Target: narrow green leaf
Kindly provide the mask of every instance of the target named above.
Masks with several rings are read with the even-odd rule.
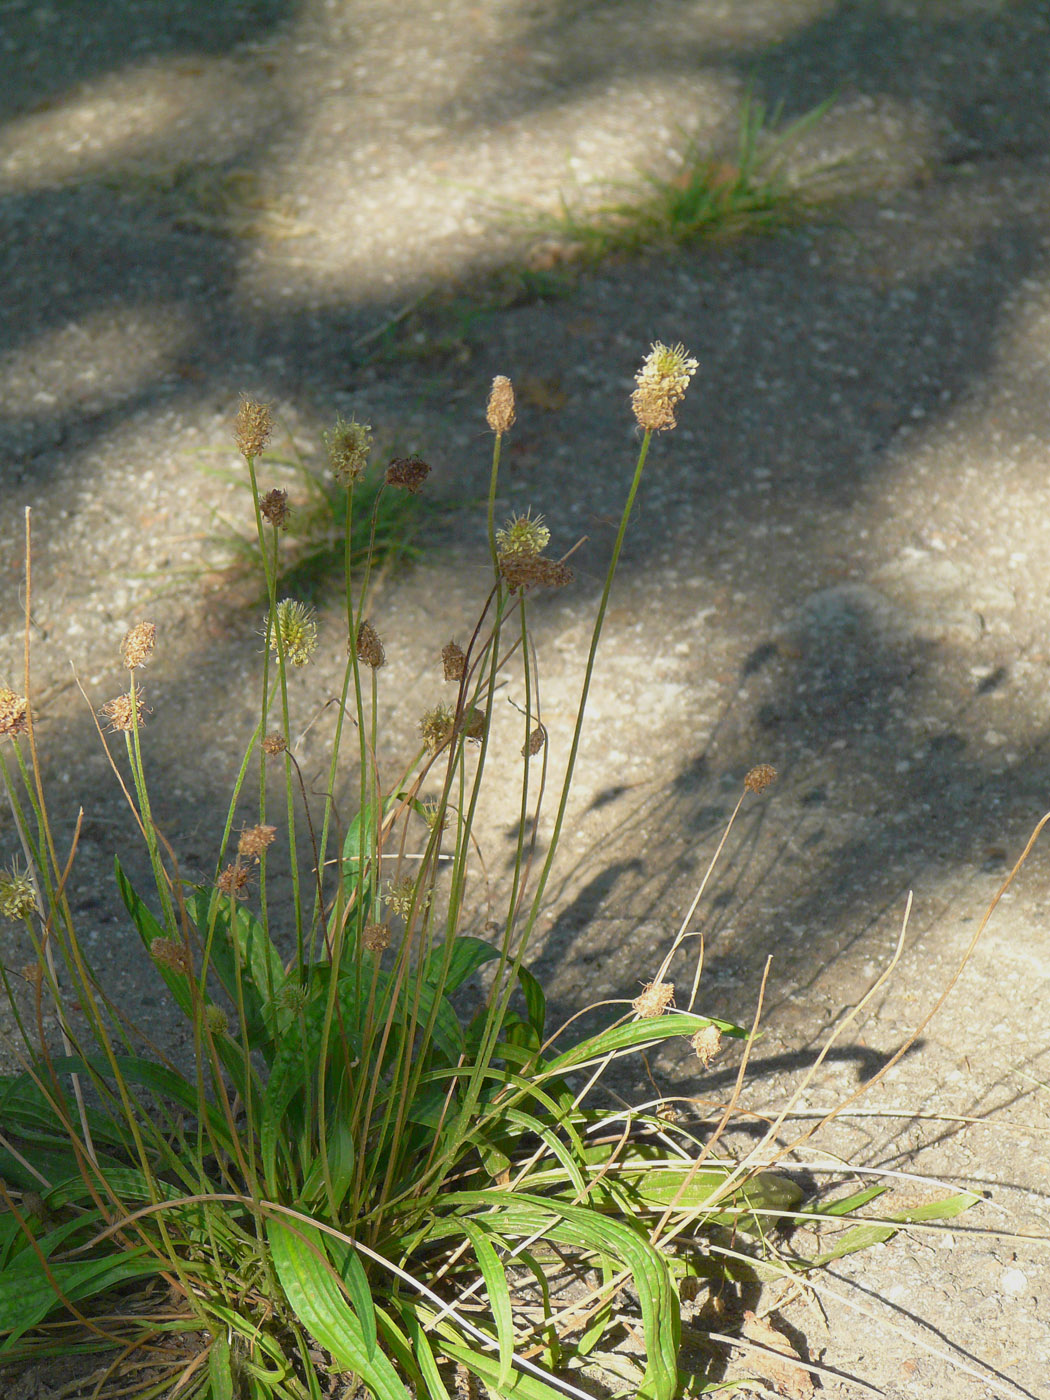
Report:
[[[235,1400],[231,1347],[226,1332],[221,1332],[213,1340],[209,1348],[208,1357],[208,1375],[212,1400]]]
[[[631,1021],[604,1031],[586,1039],[543,1065],[543,1075],[563,1073],[570,1068],[611,1053],[645,1044],[654,1044],[679,1036],[689,1038],[698,1030],[714,1024],[727,1036],[746,1039],[751,1032],[732,1023],[715,1018],[680,1012],[672,1012],[659,1017]]]
[[[890,1239],[907,1223],[953,1218],[975,1204],[981,1199],[968,1191],[939,1199],[911,1209],[894,1213],[887,1218],[896,1224],[862,1224],[846,1232],[831,1249],[808,1262],[809,1267],[822,1267],[833,1261]]]
[[[546,1001],[540,982],[523,965],[518,968],[518,979],[526,1004],[528,1020],[542,1043],[546,1018]]]
[[[497,1359],[460,1342],[448,1339],[457,1335],[445,1324],[440,1324],[438,1329],[442,1335],[441,1350],[451,1358],[460,1363],[494,1393],[509,1400],[565,1400],[565,1394],[563,1390],[545,1382],[530,1372],[514,1371],[506,1383],[499,1385],[500,1368]]]
[[[440,983],[444,992],[449,993],[457,989],[482,965],[500,956],[499,948],[483,940],[467,935],[458,935],[453,940],[450,954],[444,943],[438,945],[428,954],[423,967],[423,980],[434,988]],[[447,955],[450,959],[443,980],[441,970]]]
[[[289,1304],[311,1336],[328,1349],[341,1366],[358,1374],[379,1400],[409,1400],[409,1394],[385,1354],[376,1347],[370,1359],[360,1318],[350,1307],[335,1280],[335,1274],[323,1247],[321,1232],[301,1221],[289,1222],[273,1215],[266,1220],[266,1231],[276,1272]]]
[[[499,1366],[496,1389],[503,1392],[511,1375],[514,1352],[513,1310],[506,1276],[495,1250],[481,1227],[467,1217],[459,1217],[456,1223],[470,1241],[484,1281],[497,1335]]]
[[[325,1248],[348,1292],[350,1300],[360,1323],[367,1356],[371,1361],[375,1353],[377,1342],[377,1322],[371,1291],[364,1268],[356,1250],[346,1242],[327,1235],[320,1236]]]
[[[471,1192],[443,1192],[442,1205],[451,1210],[478,1208],[493,1214],[472,1215],[478,1224],[504,1238],[540,1230],[557,1242],[588,1247],[617,1261],[632,1274],[642,1316],[642,1327],[647,1359],[645,1375],[637,1393],[638,1400],[675,1400],[680,1321],[678,1296],[664,1255],[652,1246],[646,1235],[626,1221],[608,1218],[591,1209],[521,1192],[512,1194],[494,1189]]]
[[[409,1355],[403,1356],[400,1349],[401,1337],[393,1333],[390,1321],[381,1310],[377,1310],[384,1322],[383,1331],[393,1353],[401,1362],[406,1371],[417,1370],[423,1383],[422,1393],[430,1400],[450,1400],[427,1334],[415,1310],[414,1301],[405,1300],[401,1308],[401,1320],[407,1335],[403,1344]]]
[[[34,1252],[26,1251],[6,1268],[0,1280],[0,1335],[7,1333],[6,1339],[0,1343],[0,1355],[11,1348],[17,1339],[63,1305],[63,1300],[55,1291]],[[145,1256],[141,1249],[94,1259],[52,1262],[49,1266],[61,1295],[73,1302],[97,1295],[132,1279],[162,1272],[167,1266],[166,1261]]]
[[[811,1213],[832,1217],[850,1214],[892,1188],[889,1182],[872,1186],[858,1191],[844,1198],[838,1199],[825,1205],[811,1205],[806,1208]]]

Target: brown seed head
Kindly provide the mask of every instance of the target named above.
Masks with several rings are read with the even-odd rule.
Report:
[[[276,835],[276,827],[269,825],[257,825],[241,831],[238,843],[238,854],[245,857],[258,859],[274,840]]]
[[[485,731],[485,712],[481,709],[471,706],[464,710],[457,727],[458,731],[465,739],[480,743],[484,737]]]
[[[376,670],[383,666],[386,661],[385,650],[378,632],[370,621],[365,621],[360,625],[357,635],[357,656],[362,663]]]
[[[28,964],[21,969],[21,976],[31,985],[38,989],[42,984],[44,979],[44,970],[38,961],[37,963]]]
[[[247,898],[247,887],[250,876],[250,868],[239,864],[228,865],[220,874],[216,883],[220,892],[236,899]]]
[[[286,491],[275,487],[265,495],[260,502],[260,511],[264,518],[276,528],[285,529],[290,510],[287,503],[288,496]]]
[[[720,1029],[712,1024],[700,1029],[690,1038],[690,1042],[699,1060],[706,1068],[719,1052],[722,1036]]]
[[[526,743],[522,749],[522,757],[528,759],[539,753],[543,748],[546,742],[546,731],[543,725],[538,725],[530,734]]]
[[[697,361],[689,357],[681,343],[671,348],[656,341],[635,377],[638,387],[632,394],[632,406],[639,425],[646,431],[662,431],[676,427],[675,409],[681,401],[698,366]]]
[[[235,422],[234,435],[238,450],[247,458],[255,458],[265,449],[273,430],[272,414],[269,406],[244,396],[240,405]]]
[[[565,586],[574,580],[574,572],[570,567],[559,561],[548,559],[540,555],[514,553],[498,555],[499,569],[511,592],[523,592],[533,588],[559,588]]]
[[[745,789],[753,793],[760,793],[773,784],[777,778],[777,771],[771,764],[761,764],[752,768],[745,777],[744,782]]]
[[[6,687],[0,687],[0,737],[13,737],[28,730],[28,707],[26,699],[18,695]]]
[[[142,726],[145,714],[150,712],[145,705],[143,695],[139,690],[133,697],[131,693],[125,693],[115,697],[102,706],[99,715],[109,722],[109,732],[129,732]]]
[[[163,937],[158,937],[151,940],[150,945],[150,953],[156,961],[178,972],[188,975],[192,970],[192,962],[187,949],[183,944],[174,939]]]
[[[362,935],[362,942],[365,950],[375,953],[380,953],[390,946],[391,932],[389,925],[379,922],[372,922],[365,925]]]
[[[347,486],[356,481],[364,474],[372,444],[371,427],[367,424],[359,424],[353,416],[349,424],[339,417],[331,433],[325,433],[324,438],[328,451],[333,473],[338,481]]]
[[[407,458],[392,460],[386,469],[385,480],[388,485],[399,487],[413,494],[418,494],[431,470],[430,466],[415,454]]]
[[[451,641],[442,649],[443,676],[446,681],[460,681],[464,675],[466,658],[463,650],[455,641]]]
[[[643,990],[633,1003],[633,1010],[640,1019],[651,1019],[661,1016],[669,1005],[673,1004],[674,985],[669,983],[654,983],[644,985]]]
[[[156,625],[150,622],[142,622],[129,630],[124,636],[120,645],[122,660],[126,669],[131,670],[144,666],[149,659],[154,649],[156,637]]]
[[[486,416],[489,427],[495,433],[501,435],[507,432],[515,421],[515,407],[513,386],[509,378],[502,376],[496,376],[493,381],[487,406]]]
[[[284,737],[280,734],[274,733],[264,737],[262,744],[263,749],[266,755],[271,757],[276,756],[284,752],[287,747],[287,743]]]

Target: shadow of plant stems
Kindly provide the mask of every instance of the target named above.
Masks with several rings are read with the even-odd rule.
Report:
[[[567,564],[544,553],[551,535],[540,519],[519,516],[497,531],[493,517],[501,441],[515,420],[510,382],[496,379],[487,416],[495,437],[487,519],[494,580],[467,645],[444,648],[444,678],[456,697],[424,715],[420,749],[392,785],[383,786],[375,761],[381,638],[364,613],[376,546],[357,572],[350,504],[342,522],[348,654],[321,818],[307,816],[309,851],[296,858],[296,817],[305,790],[294,753],[288,668],[307,665],[318,639],[311,609],[278,595],[280,509],[262,493],[256,464],[273,428],[266,405],[244,401],[236,429],[251,481],[269,607],[258,722],[235,784],[214,881],[193,888],[153,820],[140,743],[142,704],[136,673],[153,651],[153,624],[137,624],[121,643],[129,690],[103,709],[132,776],[126,794],[147,846],[154,884],[149,902],[116,862],[117,884],[129,917],[193,1036],[193,1068],[186,1072],[156,1053],[96,982],[64,891],[75,852],[58,852],[43,803],[31,702],[0,691],[3,773],[36,885],[3,875],[3,907],[21,920],[36,955],[19,988],[5,971],[3,988],[22,1035],[22,1073],[0,1077],[1,1325],[9,1358],[97,1346],[134,1347],[170,1325],[209,1333],[208,1354],[181,1367],[187,1393],[227,1395],[234,1351],[252,1356],[257,1393],[292,1400],[316,1396],[321,1378],[352,1371],[375,1397],[447,1396],[451,1362],[497,1393],[524,1383],[535,1400],[588,1395],[575,1382],[602,1357],[627,1370],[644,1400],[675,1400],[682,1390],[679,1295],[688,1278],[711,1292],[766,1266],[785,1277],[889,1237],[905,1216],[857,1228],[820,1256],[779,1259],[769,1232],[798,1211],[802,1188],[771,1167],[782,1153],[773,1138],[791,1103],[742,1160],[724,1151],[755,1029],[672,1007],[674,986],[663,978],[688,924],[641,993],[594,1033],[548,1028],[544,988],[524,963],[567,810],[590,679],[621,546],[653,432],[670,428],[697,363],[657,343],[640,370],[631,403],[644,436],[596,616],[554,827],[541,859],[535,846],[548,772],[547,734],[538,705],[528,594],[572,581]],[[493,942],[460,931],[495,694],[509,664],[522,669],[520,818],[506,911]],[[725,1035],[744,1041],[744,1061],[716,1127],[698,1132],[663,1101],[601,1110],[586,1100],[613,1061],[685,1037],[706,1066]],[[284,808],[296,951],[286,963],[275,944],[268,880]],[[112,1291],[158,1275],[170,1279],[181,1302],[173,1324],[120,1312]],[[360,761],[358,814],[337,831],[333,798],[344,716]],[[352,502],[371,441],[364,425],[340,424],[332,464]],[[258,821],[233,839],[237,797],[252,773],[258,775]],[[453,995],[484,967],[495,973],[475,1014],[459,1012]],[[412,492],[430,468],[410,458],[391,463],[384,480]],[[811,1202],[808,1217],[853,1215],[881,1186],[828,1206]],[[747,773],[726,836],[747,794],[760,794],[777,775],[761,764]],[[641,1330],[644,1359],[634,1363],[621,1347],[620,1314]],[[924,1219],[956,1215],[973,1197],[959,1194],[932,1202]],[[63,1054],[52,1047],[43,1008],[58,1019]],[[420,801],[426,779],[440,782],[437,802]],[[258,915],[244,902],[258,880]]]

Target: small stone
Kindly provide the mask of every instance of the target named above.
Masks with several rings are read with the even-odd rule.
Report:
[[[1026,1274],[1018,1268],[1005,1268],[1000,1276],[999,1287],[1001,1292],[1014,1296],[1019,1296],[1027,1291],[1029,1284]]]

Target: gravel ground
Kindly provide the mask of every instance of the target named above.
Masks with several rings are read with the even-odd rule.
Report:
[[[242,511],[239,493],[200,466],[233,466],[229,423],[242,390],[270,399],[305,448],[338,411],[368,419],[391,452],[419,448],[434,467],[434,493],[456,508],[417,567],[384,583],[374,607],[391,662],[384,676],[391,752],[434,696],[434,641],[465,630],[485,581],[485,549],[475,512],[489,466],[482,407],[493,374],[510,374],[520,391],[500,502],[543,511],[564,549],[585,534],[576,589],[540,606],[536,623],[553,753],[564,752],[590,617],[637,444],[626,397],[650,340],[683,341],[702,363],[675,432],[656,442],[614,596],[565,847],[535,966],[563,1013],[601,995],[633,996],[667,947],[752,763],[775,762],[781,781],[744,811],[700,915],[708,949],[702,1008],[749,1021],[767,957],[773,958],[744,1104],[759,1113],[783,1104],[829,1033],[891,958],[910,891],[915,895],[899,966],[803,1091],[797,1130],[861,1084],[920,1024],[954,974],[984,910],[1048,802],[1050,314],[1050,5],[1032,0],[565,0],[401,6],[369,0],[4,3],[0,7],[0,479],[3,487],[0,679],[21,689],[22,505],[34,506],[33,636],[39,730],[61,826],[86,813],[72,893],[88,944],[110,981],[163,1027],[166,1014],[113,903],[108,865],[128,831],[70,664],[96,706],[118,689],[117,641],[143,615],[159,622],[148,751],[158,818],[189,870],[207,870],[253,710],[259,618],[205,578],[169,591],[174,570],[204,562],[212,509]],[[816,1297],[785,1302],[776,1316],[824,1367],[823,1394],[945,1400],[1050,1396],[1047,1166],[1050,871],[1043,844],[999,907],[947,1002],[884,1081],[806,1149],[815,1168],[831,1160],[973,1187],[987,1199],[945,1233],[913,1235],[831,1266]],[[516,300],[454,321],[407,313],[396,353],[375,357],[380,330],[435,287],[471,288],[522,245],[498,214],[501,199],[550,208],[559,189],[670,166],[680,129],[729,153],[747,85],[790,120],[834,92],[838,103],[807,139],[801,165],[837,163],[834,214],[776,239],[603,264],[560,300]],[[341,654],[335,611],[322,619],[331,646],[301,678],[295,703],[308,718],[329,694]],[[667,1092],[724,1097],[733,1066],[700,1077],[674,1053],[653,1067]],[[497,880],[511,817],[495,800],[484,819]],[[311,778],[323,771],[323,721],[299,750]],[[27,1377],[22,1397],[56,1395],[47,1378]],[[14,849],[10,820],[0,817],[0,855]],[[903,1175],[894,1201],[923,1191]]]

